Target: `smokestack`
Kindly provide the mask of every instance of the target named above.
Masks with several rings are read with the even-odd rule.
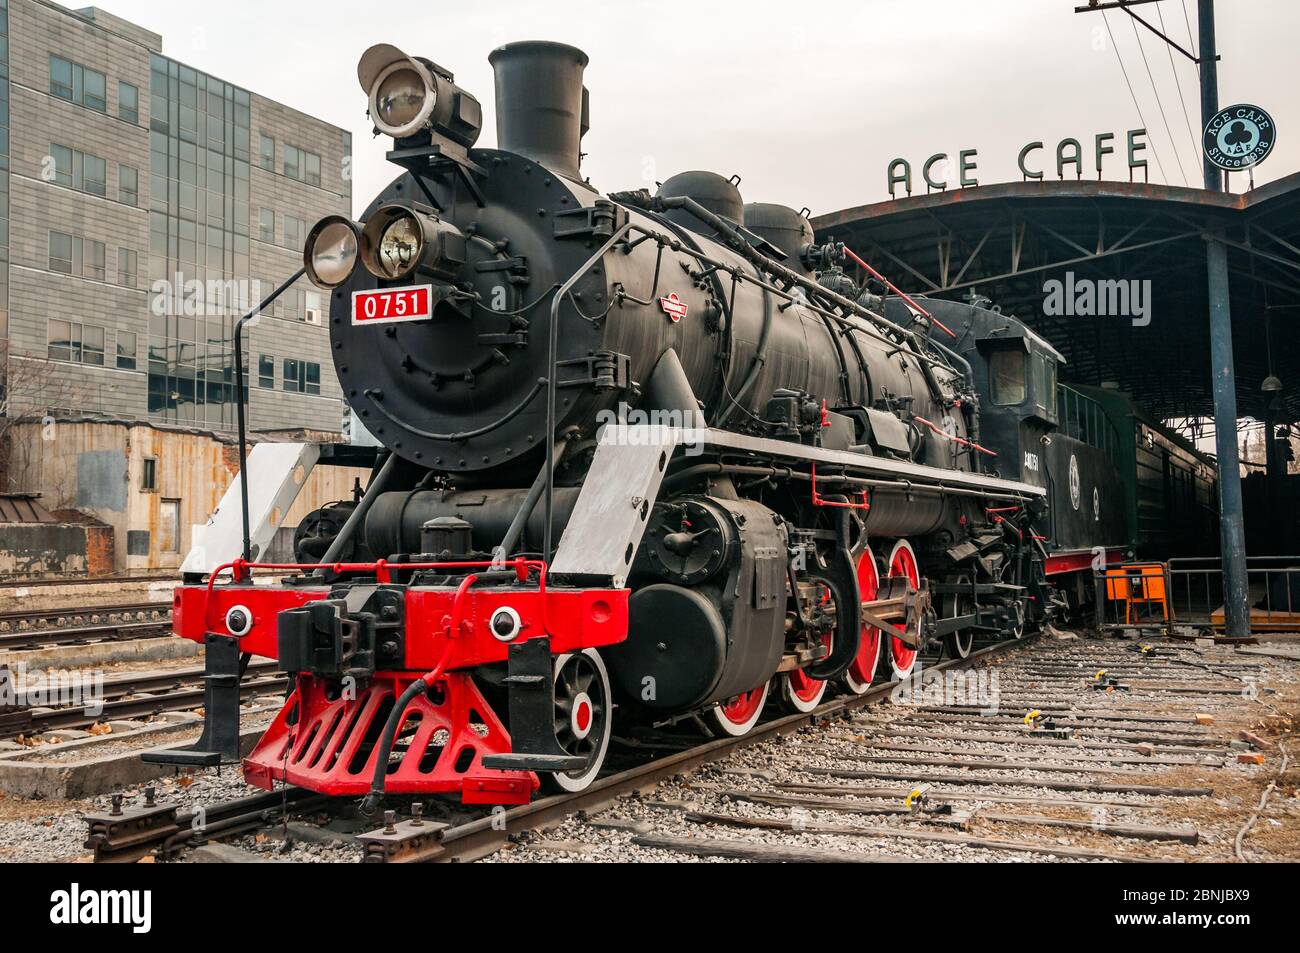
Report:
[[[582,83],[583,71],[588,63],[587,55],[574,47],[550,41],[525,41],[507,44],[494,50],[488,58],[495,71],[495,94],[498,149],[524,155],[565,176],[580,180],[579,167],[580,140],[587,127],[587,95]]]

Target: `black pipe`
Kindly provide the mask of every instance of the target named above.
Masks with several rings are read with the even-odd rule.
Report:
[[[367,816],[373,816],[382,800],[384,794],[388,765],[397,732],[403,720],[407,707],[418,697],[427,692],[429,687],[422,677],[412,683],[397,700],[384,726],[377,751],[375,768],[369,793],[361,800],[360,811]]]
[[[544,466],[531,486],[527,496],[514,517],[494,556],[494,560],[504,561],[509,558],[511,552],[521,537],[538,501],[547,489],[547,474]],[[554,464],[558,465],[563,458],[573,433],[566,433],[556,441],[554,451]],[[548,520],[552,517],[548,512]]]
[[[234,354],[237,390],[237,411],[239,471],[241,490],[243,559],[252,562],[249,514],[249,496],[246,460],[246,426],[244,381],[242,351],[242,332],[245,324],[263,311],[294,283],[306,274],[305,265],[279,286],[255,308],[242,316],[236,323],[234,329]]]
[[[347,519],[327,551],[319,561],[323,567],[313,571],[315,576],[324,576],[327,571],[326,566],[338,561],[342,552],[364,520],[374,502],[385,489],[397,467],[398,454],[390,453],[378,472],[370,482],[361,500]]]

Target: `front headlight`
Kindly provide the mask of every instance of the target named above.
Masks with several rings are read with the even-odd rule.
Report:
[[[455,280],[464,266],[467,258],[466,239],[456,226],[430,212],[395,204],[381,207],[369,217],[362,230],[360,257],[365,268],[379,280],[389,282],[406,280],[416,273],[427,280],[431,278],[449,282]]]
[[[333,289],[346,282],[354,270],[360,252],[360,242],[356,225],[348,219],[341,216],[328,216],[316,224],[309,234],[304,249],[304,264],[310,280],[316,285],[324,289]]]
[[[397,280],[405,277],[421,262],[425,241],[423,229],[413,212],[400,206],[389,206],[380,209],[367,221],[362,236],[362,259],[365,266],[373,275],[384,280]]]

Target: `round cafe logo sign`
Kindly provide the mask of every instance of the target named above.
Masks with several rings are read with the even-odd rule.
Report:
[[[1245,104],[1239,104],[1219,110],[1204,129],[1203,144],[1207,156],[1214,165],[1227,171],[1236,171],[1257,165],[1267,157],[1275,144],[1275,127],[1268,113],[1256,106]]]

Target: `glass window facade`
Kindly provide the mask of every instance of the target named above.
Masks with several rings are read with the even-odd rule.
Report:
[[[148,410],[153,419],[205,425],[217,429],[231,429],[235,422],[235,383],[232,330],[243,300],[229,294],[231,288],[244,289],[250,272],[249,251],[250,100],[247,92],[156,54],[151,57],[150,106],[150,281],[182,282],[165,304],[152,301],[148,342]]]

